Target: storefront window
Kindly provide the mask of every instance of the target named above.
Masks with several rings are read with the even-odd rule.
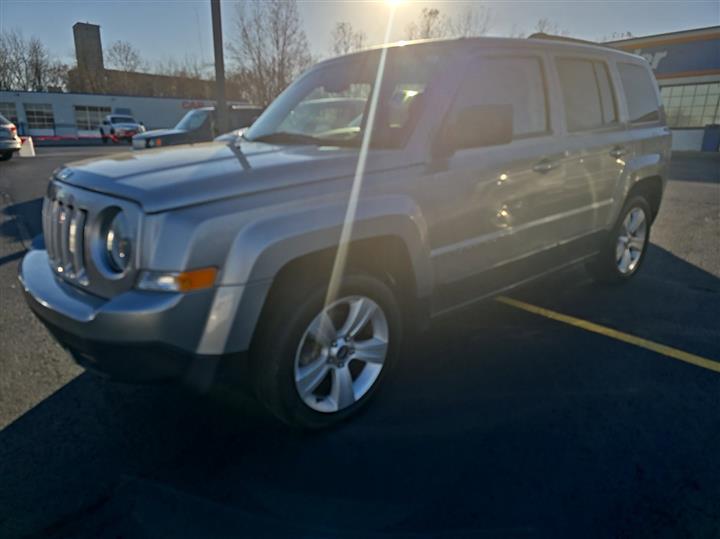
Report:
[[[106,107],[74,105],[76,124],[78,130],[94,130],[98,128],[102,122],[105,116],[111,113],[111,107]]]
[[[25,103],[24,106],[27,119],[28,129],[54,129],[54,120],[52,106],[51,104],[31,104]]]
[[[674,128],[701,128],[707,125],[720,123],[720,117],[718,107],[720,100],[720,83],[706,83],[700,84],[669,86],[661,87],[661,95],[666,110],[668,125]]]
[[[15,103],[9,102],[0,102],[0,114],[12,122],[17,125],[18,121],[17,111]]]

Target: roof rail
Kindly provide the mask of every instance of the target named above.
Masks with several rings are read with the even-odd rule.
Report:
[[[611,46],[601,43],[569,37],[549,34],[541,32],[537,32],[528,36],[528,39],[540,39],[560,41],[589,45],[607,48],[615,48]]]

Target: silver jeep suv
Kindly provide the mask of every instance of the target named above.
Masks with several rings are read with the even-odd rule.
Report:
[[[183,146],[74,163],[54,173],[43,208],[45,249],[28,252],[21,265],[20,276],[30,307],[81,365],[124,379],[182,378],[194,382],[218,377],[217,365],[238,367],[260,400],[278,417],[293,426],[324,427],[351,415],[370,399],[400,355],[403,335],[430,320],[535,278],[577,264],[585,264],[599,280],[625,282],[638,272],[648,245],[650,228],[660,206],[670,153],[670,135],[651,70],[643,58],[607,48],[558,40],[477,38],[390,46],[321,62],[293,83],[237,141]],[[332,105],[339,99],[366,102],[356,115]],[[312,117],[296,113],[308,102],[321,103]]]

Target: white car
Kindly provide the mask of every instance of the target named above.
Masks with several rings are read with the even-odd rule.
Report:
[[[106,144],[110,141],[116,142],[125,141],[131,144],[133,136],[139,133],[143,133],[147,130],[144,125],[136,120],[132,116],[113,114],[105,117],[100,128],[100,135],[104,144]]]

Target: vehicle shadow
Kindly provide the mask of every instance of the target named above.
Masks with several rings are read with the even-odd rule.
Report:
[[[42,233],[42,198],[37,198],[31,200],[6,206],[2,211],[6,217],[0,225],[0,235],[16,241],[22,242],[34,237]]]
[[[298,433],[271,422],[256,406],[221,387],[204,398],[174,387],[135,387],[113,384],[85,373],[77,377],[0,432],[0,536],[99,537],[135,536],[390,537],[617,537],[700,536],[720,525],[714,502],[720,498],[720,435],[717,397],[720,393],[719,375],[490,301],[433,323],[429,332],[415,339],[374,403],[352,422],[327,432]],[[717,323],[707,317],[720,289],[719,279],[653,245],[644,272],[635,281],[619,289],[591,286],[583,271],[573,271],[515,292],[511,296],[616,327],[719,359]]]

